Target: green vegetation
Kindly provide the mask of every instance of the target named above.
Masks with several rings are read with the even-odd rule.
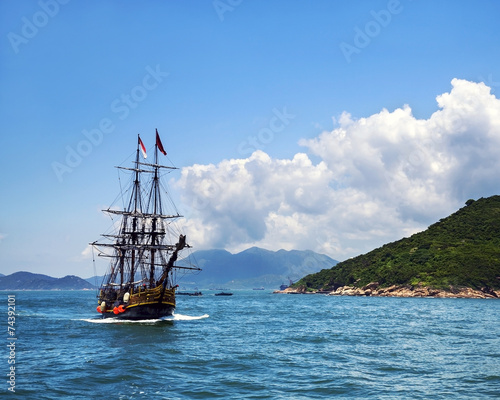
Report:
[[[394,285],[428,286],[438,289],[448,289],[452,287],[463,287],[500,289],[500,195],[487,198],[482,198],[476,201],[468,200],[465,206],[453,214],[432,225],[427,230],[395,242],[387,244],[366,254],[342,262],[330,269],[325,269],[315,274],[307,275],[292,286],[304,286],[308,288],[329,290],[348,285],[362,287],[371,282],[378,282],[383,287]]]

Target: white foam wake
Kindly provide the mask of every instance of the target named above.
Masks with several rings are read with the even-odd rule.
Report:
[[[148,324],[153,324],[158,323],[164,321],[187,321],[204,319],[210,316],[206,314],[199,316],[191,316],[179,314],[174,313],[172,316],[164,317],[157,319],[135,320],[126,320],[115,318],[105,318],[83,319],[79,319],[79,320],[91,323],[102,324],[131,323]]]
[[[193,320],[198,320],[206,318],[210,317],[208,316],[210,315],[206,314],[199,316],[191,316],[179,314],[177,314],[173,313],[175,314],[171,317],[166,317],[162,320],[184,321]]]

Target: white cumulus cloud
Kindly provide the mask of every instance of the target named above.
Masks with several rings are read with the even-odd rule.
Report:
[[[195,165],[184,168],[176,184],[190,210],[184,225],[191,242],[199,248],[224,248],[235,251],[255,245],[271,249],[311,249],[341,259],[368,251],[382,244],[419,231],[462,206],[467,199],[499,193],[498,172],[500,168],[500,101],[490,93],[490,88],[483,84],[454,78],[451,91],[436,97],[439,109],[427,119],[415,119],[408,104],[393,111],[384,110],[368,117],[355,120],[345,111],[338,119],[338,127],[315,138],[299,142],[308,152],[296,154],[291,160],[274,159],[260,150],[245,159],[225,160],[216,165]],[[309,156],[321,161],[314,164]]]

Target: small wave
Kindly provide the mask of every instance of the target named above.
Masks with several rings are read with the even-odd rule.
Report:
[[[199,316],[191,316],[179,314],[173,314],[172,316],[164,317],[157,319],[133,320],[126,320],[115,318],[105,318],[83,319],[79,319],[79,320],[91,323],[102,324],[114,324],[118,323],[120,324],[127,323],[152,324],[158,323],[164,321],[183,321],[198,320],[210,317],[206,314]]]
[[[199,316],[191,316],[179,314],[177,314],[173,313],[175,314],[171,317],[165,317],[164,320],[183,321],[194,320],[198,320],[208,318],[209,316],[210,315],[206,314]]]

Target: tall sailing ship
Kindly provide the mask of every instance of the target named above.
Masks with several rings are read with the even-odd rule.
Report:
[[[109,208],[103,212],[120,218],[117,230],[110,234],[103,234],[104,241],[90,244],[99,250],[99,255],[111,259],[108,270],[99,289],[97,310],[104,318],[108,317],[129,320],[156,319],[172,315],[176,306],[175,297],[176,285],[175,278],[179,270],[201,270],[195,266],[175,264],[183,251],[190,248],[186,241],[186,236],[179,233],[174,222],[182,217],[176,210],[162,180],[165,174],[178,168],[159,164],[158,153],[166,154],[157,131],[153,163],[145,162],[147,155],[145,147],[139,135],[135,160],[132,167],[115,167],[128,172],[132,176],[128,190],[120,196],[124,201],[122,209]],[[169,213],[166,206],[167,200],[175,212]],[[144,158],[141,162],[140,152]]]

